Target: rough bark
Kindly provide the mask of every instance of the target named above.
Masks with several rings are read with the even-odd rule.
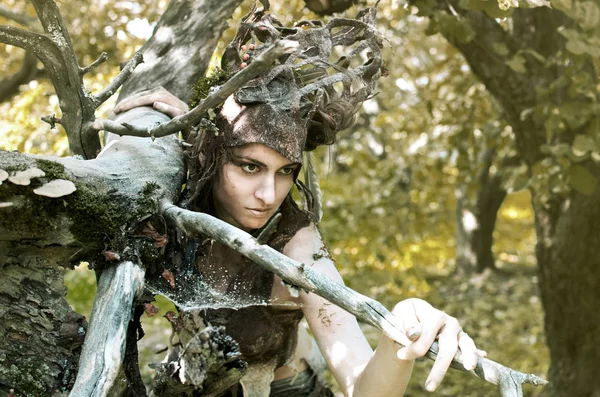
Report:
[[[144,56],[144,64],[137,68],[133,75],[120,92],[119,100],[143,90],[162,86],[186,102],[190,98],[192,91],[192,85],[203,76],[211,56],[222,33],[228,25],[228,21],[241,0],[207,0],[203,1],[189,0],[173,0],[161,18],[151,38],[140,50]]]
[[[597,314],[600,303],[600,256],[597,251],[600,244],[600,193],[597,188],[595,194],[588,196],[578,193],[573,193],[558,205],[551,208],[537,206],[535,210],[538,241],[536,248],[539,270],[540,291],[545,314],[545,332],[550,351],[551,362],[548,376],[552,380],[546,391],[548,396],[575,397],[596,397],[600,389],[600,379],[597,373],[598,363],[600,359],[600,345],[597,340],[600,333],[600,318]],[[596,177],[600,179],[600,168],[597,164],[589,165]]]

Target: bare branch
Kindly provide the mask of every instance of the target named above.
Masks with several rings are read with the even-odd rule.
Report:
[[[196,124],[205,116],[208,110],[217,106],[224,101],[230,95],[247,82],[272,66],[273,62],[282,55],[293,52],[297,47],[297,43],[286,40],[282,40],[275,43],[253,60],[251,64],[244,68],[225,83],[218,91],[204,99],[200,104],[188,112],[180,116],[174,118],[168,122],[148,129],[136,127],[132,125],[127,125],[129,132],[127,135],[156,138],[166,136],[180,131]],[[108,131],[119,134],[119,132],[108,129]],[[113,124],[107,124],[105,126],[110,128]]]
[[[125,261],[102,271],[99,281],[96,295],[90,319],[90,323],[81,354],[77,378],[70,395],[85,396],[101,396],[112,395],[111,390],[118,381],[119,370],[122,366],[125,353],[126,331],[132,316],[132,307],[135,296],[143,290],[145,271],[140,266],[129,261]]]
[[[106,52],[102,52],[98,59],[97,59],[89,65],[83,68],[80,68],[80,75],[83,76],[93,70],[108,59],[108,56]]]
[[[404,341],[406,337],[401,326],[401,322],[380,303],[362,295],[343,285],[332,281],[310,267],[295,261],[268,246],[259,244],[257,240],[249,234],[207,214],[182,209],[168,202],[161,202],[163,215],[171,225],[183,231],[188,235],[193,236],[204,234],[233,249],[282,278],[285,282],[316,294],[354,315],[359,319],[378,328],[395,341]],[[521,384],[526,383],[537,385],[546,385],[546,381],[534,375],[521,373],[488,359],[479,357],[476,369],[472,373],[489,382],[499,385],[502,395],[506,397],[522,397]],[[465,371],[459,351],[451,363],[453,368]],[[428,353],[428,357],[435,359],[438,353],[438,345],[434,342]]]
[[[95,101],[98,106],[103,103],[115,93],[118,89],[131,75],[137,66],[141,63],[143,63],[143,55],[141,52],[137,52],[129,62],[125,66],[121,71],[117,77],[103,90],[94,97]]]
[[[47,36],[24,29],[8,25],[0,25],[0,42],[22,48],[26,50],[35,53],[37,56],[41,52],[39,41],[42,45],[47,45],[51,42]]]
[[[28,26],[35,22],[36,19],[25,14],[15,12],[3,5],[0,5],[0,16],[14,21],[22,25]]]
[[[21,69],[11,76],[0,81],[0,102],[7,100],[18,92],[19,86],[28,82],[37,77],[40,71],[37,67],[37,59],[31,52],[25,52]]]

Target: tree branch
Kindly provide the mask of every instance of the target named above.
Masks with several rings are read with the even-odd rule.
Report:
[[[25,52],[21,69],[11,76],[0,81],[0,102],[3,102],[10,98],[17,93],[20,85],[27,83],[36,77],[39,71],[37,67],[37,59],[31,52]]]
[[[89,65],[83,68],[80,68],[80,75],[83,76],[96,68],[101,64],[105,62],[108,58],[108,56],[106,52],[102,52],[100,56],[93,62]]]
[[[293,52],[297,47],[297,43],[292,41],[282,40],[273,45],[262,53],[256,58],[245,68],[240,71],[230,79],[217,91],[206,98],[197,106],[183,115],[174,118],[168,122],[148,128],[142,128],[129,124],[123,124],[127,129],[127,133],[123,134],[124,131],[120,126],[113,130],[109,128],[116,126],[112,123],[105,123],[104,126],[111,132],[120,135],[129,135],[141,137],[151,137],[156,138],[173,134],[197,124],[208,111],[226,100],[226,98],[246,83],[272,66],[273,62],[282,55]]]
[[[145,270],[132,262],[126,261],[102,271],[98,285],[87,334],[81,354],[77,379],[70,394],[75,396],[98,397],[110,395],[110,391],[115,387],[125,354],[127,329],[132,316],[132,306],[136,295],[143,290]]]
[[[161,207],[163,215],[169,224],[191,236],[202,234],[209,236],[247,257],[256,263],[281,277],[285,282],[316,294],[354,315],[359,319],[376,327],[396,341],[404,340],[405,336],[397,318],[378,302],[362,295],[343,285],[332,281],[310,267],[291,259],[268,246],[259,244],[251,235],[207,214],[188,211],[163,200]],[[511,369],[491,360],[479,357],[476,369],[472,373],[489,382],[499,385],[503,397],[517,397],[522,396],[521,383],[530,383],[537,385],[546,385],[546,381],[532,374],[525,374]],[[464,370],[460,351],[452,361],[452,368]],[[428,357],[435,359],[438,353],[437,343],[433,344],[428,353]]]
[[[136,67],[141,63],[143,63],[143,56],[141,52],[136,52],[133,57],[125,66],[121,71],[117,77],[103,90],[95,96],[95,100],[98,106],[103,103],[114,94],[131,75]]]
[[[187,103],[192,91],[192,87],[199,79],[203,77],[213,51],[222,33],[228,26],[232,13],[243,0],[171,0],[167,9],[158,22],[153,35],[139,51],[144,54],[144,64],[137,68],[120,92],[118,101],[146,89],[161,86]],[[148,76],[152,76],[152,82],[148,81]]]
[[[18,13],[11,10],[5,6],[0,4],[0,16],[14,21],[22,25],[28,26],[36,21],[36,19],[27,15],[23,13]]]

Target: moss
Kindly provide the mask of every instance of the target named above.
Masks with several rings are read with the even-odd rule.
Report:
[[[12,174],[20,171],[24,171],[27,170],[25,169],[32,168],[26,164],[18,164],[14,165],[11,165],[0,167],[1,168],[10,174]]]
[[[122,226],[126,224],[131,216],[128,208],[123,208],[115,203],[117,198],[103,192],[94,185],[75,180],[66,173],[62,164],[46,160],[36,160],[36,166],[46,173],[44,177],[32,179],[31,184],[27,186],[21,186],[10,183],[3,183],[0,187],[0,201],[11,201],[11,197],[19,196],[24,198],[18,208],[4,210],[2,219],[0,219],[0,226],[9,230],[14,230],[15,225],[22,225],[24,233],[40,236],[50,233],[57,229],[57,219],[64,213],[69,212],[69,218],[73,220],[70,231],[77,240],[84,245],[91,246],[98,246],[104,241],[105,237],[113,238],[121,233]],[[32,190],[53,179],[66,179],[74,182],[77,190],[73,194],[60,198],[50,198],[32,194]],[[33,165],[24,164],[11,164],[11,169],[28,169]],[[22,219],[27,219],[28,223],[24,224]]]
[[[155,194],[153,194],[160,190],[160,186],[156,182],[150,181],[145,184],[136,200],[136,212],[133,217],[137,220],[142,220],[158,212],[158,201]]]
[[[201,101],[207,97],[212,87],[222,84],[227,80],[228,73],[219,68],[213,70],[213,72],[197,81],[192,88],[192,95],[189,102],[189,106],[192,108],[198,105]]]
[[[96,245],[107,237],[112,239],[122,234],[122,228],[129,222],[128,209],[115,204],[115,198],[91,188],[84,184],[78,183],[76,192],[65,198],[66,208],[70,207],[76,214],[72,218],[74,222],[71,226],[70,231],[79,242],[88,245]]]
[[[41,169],[45,174],[45,178],[49,180],[60,179],[66,179],[71,180],[65,173],[64,165],[53,161],[45,160],[36,160],[36,164],[37,168]]]

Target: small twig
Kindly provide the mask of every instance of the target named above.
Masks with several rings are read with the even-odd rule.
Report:
[[[51,115],[43,116],[42,115],[41,120],[49,124],[51,128],[55,128],[55,124],[62,124],[62,122],[61,118],[57,118],[54,113]]]
[[[108,55],[106,52],[102,52],[98,59],[97,59],[89,65],[83,68],[80,67],[80,76],[83,76],[91,71],[103,63],[108,59]]]
[[[96,133],[103,130],[105,131],[109,131],[120,136],[130,135],[133,136],[137,136],[131,133],[132,131],[122,124],[108,119],[96,119],[90,126],[87,133]],[[147,135],[140,135],[143,137],[147,137]]]
[[[112,80],[108,86],[94,97],[94,99],[97,105],[98,106],[103,103],[115,93],[121,86],[131,75],[135,69],[139,64],[144,62],[143,58],[143,54],[140,52],[136,52],[132,58],[125,66],[118,75]]]

